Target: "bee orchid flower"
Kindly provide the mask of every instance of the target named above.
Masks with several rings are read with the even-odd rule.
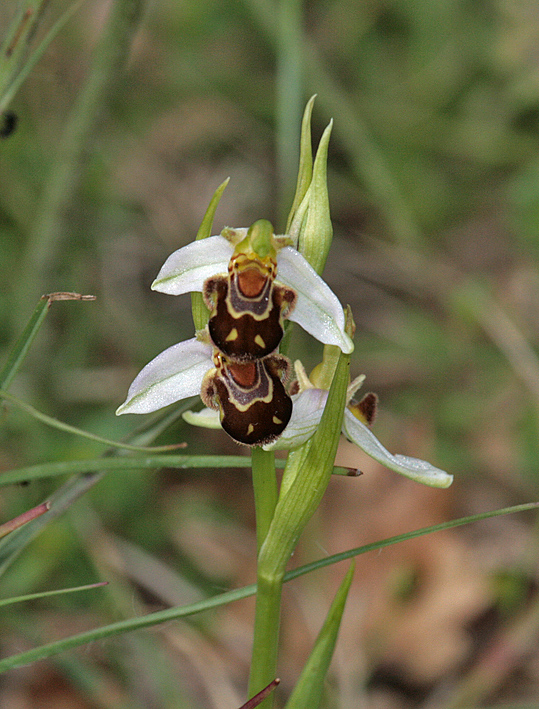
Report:
[[[299,324],[306,331],[324,344],[336,345],[345,353],[353,352],[353,343],[344,330],[345,321],[342,306],[334,293],[300,253],[290,245],[290,237],[276,236],[274,240],[276,267],[276,282],[294,290],[297,294],[297,299],[288,319]],[[205,283],[217,274],[226,274],[233,256],[246,248],[245,243],[249,231],[261,225],[266,229],[272,225],[261,219],[250,228],[224,229],[221,234],[192,242],[169,256],[152,285],[153,290],[173,295],[179,295],[189,292],[203,292]]]
[[[220,425],[237,441],[249,445],[263,445],[276,441],[288,424],[292,411],[292,402],[285,388],[290,368],[290,362],[276,352],[284,333],[284,318],[295,321],[324,344],[335,346],[349,354],[353,349],[352,339],[345,331],[344,313],[336,296],[298,251],[290,246],[290,237],[274,236],[270,222],[260,220],[247,229],[226,229],[219,235],[195,241],[172,254],[165,263],[152,286],[155,290],[176,295],[191,292],[202,292],[210,314],[208,326],[191,339],[168,348],[148,364],[133,381],[126,400],[117,410],[117,414],[150,412],[198,393],[206,405],[219,412]]]
[[[369,456],[386,467],[415,481],[433,487],[445,488],[451,485],[453,476],[423,460],[405,455],[390,453],[375,436],[370,427],[375,414],[376,396],[370,393],[358,404],[350,403],[365,379],[364,375],[359,375],[349,386],[346,406],[343,419],[342,432],[346,438],[356,445]],[[296,362],[295,367],[300,389],[298,393],[292,396],[293,404],[293,412],[288,425],[279,440],[263,446],[266,450],[283,449],[294,449],[304,444],[314,433],[319,425],[328,395],[328,390],[313,386],[306,374],[300,361]],[[369,402],[370,413],[361,403]]]

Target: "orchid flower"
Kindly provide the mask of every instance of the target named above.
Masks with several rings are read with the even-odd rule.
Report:
[[[410,479],[429,486],[442,488],[449,487],[453,480],[453,476],[423,460],[405,455],[390,453],[373,433],[369,425],[372,421],[366,416],[358,405],[352,403],[352,399],[363,383],[365,376],[360,374],[348,387],[347,405],[345,409],[342,430],[343,435],[369,456],[387,468],[399,473]],[[294,364],[299,384],[300,391],[292,396],[293,407],[291,419],[279,439],[262,447],[266,450],[285,450],[296,449],[308,441],[314,434],[319,425],[329,392],[325,389],[315,387],[308,378],[301,363],[297,360]],[[190,424],[208,428],[220,428],[219,418],[216,412],[207,408],[196,412],[190,411],[183,413],[183,418]]]
[[[341,304],[334,293],[300,253],[290,245],[281,246],[276,256],[277,268],[277,281],[295,290],[298,296],[295,306],[288,319],[299,324],[310,334],[324,344],[337,345],[345,353],[353,352],[353,343],[344,330],[344,316]],[[154,290],[172,295],[179,295],[189,292],[202,292],[206,281],[217,274],[226,273],[237,244],[243,242],[248,232],[248,228],[226,228],[221,234],[192,242],[169,256],[151,287]],[[285,237],[276,237],[282,245],[291,239]]]
[[[220,410],[221,424],[234,439],[251,446],[276,440],[289,421],[292,405],[284,389],[289,369],[288,361],[274,352],[283,334],[282,321],[284,317],[297,322],[326,345],[334,345],[349,354],[353,349],[352,340],[345,331],[344,313],[338,299],[299,252],[289,246],[290,237],[275,236],[269,222],[261,220],[248,229],[225,229],[222,234],[196,241],[178,250],[167,259],[152,287],[163,292],[176,295],[192,291],[203,292],[208,306],[214,313],[206,329],[198,332],[196,337],[168,348],[148,364],[131,384],[126,401],[116,413],[147,413],[198,393],[207,405]],[[238,289],[238,284],[260,293],[260,297],[246,298]],[[226,349],[241,341],[247,352],[229,354]],[[258,355],[258,346],[267,348]],[[256,416],[258,420],[248,421],[249,416]],[[235,436],[234,431],[244,432]],[[212,321],[218,321],[212,329]]]
[[[360,405],[351,403],[353,397],[363,383],[365,376],[360,374],[348,387],[347,405],[344,412],[342,433],[369,456],[386,467],[411,479],[430,486],[444,488],[452,484],[453,476],[423,460],[399,454],[391,454],[376,437],[370,427],[374,414],[366,416]],[[320,422],[328,394],[326,389],[315,387],[308,378],[301,363],[297,361],[295,367],[300,389],[299,393],[292,396],[293,404],[293,413],[288,425],[279,440],[263,447],[267,450],[284,449],[295,449],[307,441],[315,432]]]

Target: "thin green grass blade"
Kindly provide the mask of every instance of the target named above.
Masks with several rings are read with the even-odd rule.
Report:
[[[116,449],[124,449],[139,452],[157,453],[169,451],[184,447],[188,444],[175,444],[151,447],[132,445],[128,443],[117,441],[96,435],[78,428],[42,413],[30,405],[0,389],[0,397],[25,411],[32,416],[43,423],[54,428],[103,444]]]
[[[348,593],[352,580],[355,566],[353,561],[338,590],[325,621],[299,679],[286,705],[286,709],[315,709],[319,706],[326,674],[333,655]]]
[[[212,609],[255,594],[256,590],[255,583],[240,589],[235,589],[195,603],[149,614],[145,616],[121,621],[14,655],[0,660],[0,673],[16,667],[53,656],[65,651],[94,641],[145,628]],[[305,565],[287,573],[284,578],[286,582],[313,571],[368,552],[374,551],[404,541],[435,532],[446,530],[500,516],[539,509],[539,502],[532,502],[457,519],[388,538],[321,559],[310,564]]]
[[[11,351],[5,364],[0,374],[0,388],[5,390],[9,387],[28,351],[47,314],[50,303],[46,296],[43,296],[38,303],[29,321],[19,339]]]
[[[22,602],[32,601],[48,597],[61,595],[96,589],[107,585],[108,581],[107,581],[84,585],[81,586],[55,590],[24,595],[5,599],[0,599],[0,607]]]
[[[22,63],[28,47],[28,42],[34,31],[40,16],[40,11],[47,0],[29,0],[24,3],[20,3],[19,7],[8,27],[0,48],[0,102],[4,96]]]
[[[39,517],[26,524],[0,540],[0,576],[6,571],[22,552],[45,527],[62,514],[77,500],[99,481],[103,475],[102,470],[84,475],[71,478],[53,494],[48,502],[50,506],[48,511]]]
[[[423,233],[392,171],[369,126],[362,116],[361,108],[340,85],[326,64],[317,45],[304,33],[302,42],[305,83],[308,89],[317,92],[319,104],[326,116],[335,119],[335,134],[338,142],[349,158],[351,170],[361,181],[384,221],[389,234],[397,243],[406,244],[422,242]],[[276,49],[278,40],[278,27],[274,4],[266,0],[248,0],[247,6],[268,40]]]
[[[59,32],[80,7],[84,0],[79,0],[72,4],[54,24],[40,43],[27,60],[15,77],[4,91],[0,91],[0,112],[4,111],[9,105],[20,88],[47,48]],[[28,32],[25,31],[25,35],[29,35],[34,25],[33,23],[29,28]],[[21,51],[24,51],[23,42],[20,42]],[[44,0],[39,0],[39,5],[43,4]]]
[[[63,513],[77,500],[96,484],[106,472],[100,464],[113,460],[105,453],[103,457],[94,461],[95,465],[81,475],[71,478],[62,485],[46,503],[50,506],[48,511],[40,517],[30,522],[0,541],[0,575],[2,575],[24,549],[46,526]],[[176,421],[188,405],[187,401],[184,406],[180,406],[172,412],[158,412],[129,436],[128,440],[138,444],[151,442],[170,425]],[[71,464],[71,469],[63,469],[63,474],[74,472]]]
[[[109,457],[71,461],[64,461],[34,465],[10,471],[0,474],[0,485],[13,484],[61,475],[80,474],[86,474],[98,471],[131,470],[171,468],[176,469],[191,469],[206,468],[211,469],[234,468],[247,468],[251,466],[251,458],[246,456],[227,456],[150,455],[146,456],[127,456]],[[285,461],[281,459],[278,463],[280,467],[284,466]]]
[[[42,296],[20,337],[11,351],[6,362],[0,374],[0,389],[7,390],[18,371],[43,322],[52,303],[61,300],[79,300],[84,301],[95,300],[95,296],[87,295],[83,295],[76,293],[50,293]]]
[[[61,461],[34,465],[0,473],[0,486],[22,483],[52,477],[75,474],[86,474],[101,471],[156,469],[168,468],[179,469],[199,469],[246,468],[251,467],[251,459],[246,456],[193,456],[150,455],[133,457],[110,457],[71,461]],[[336,475],[350,476],[350,469],[346,468],[336,467],[332,473]],[[276,459],[276,467],[283,468],[286,463],[286,459]]]
[[[122,77],[134,34],[138,28],[144,5],[143,0],[117,0],[110,4],[102,32],[94,50],[87,77],[71,108],[68,119],[59,141],[55,159],[40,199],[36,202],[32,228],[28,236],[24,255],[21,259],[20,274],[15,290],[16,303],[23,304],[28,301],[29,294],[46,290],[51,269],[58,266],[63,256],[61,245],[69,230],[66,216],[79,184],[90,152],[89,145]]]

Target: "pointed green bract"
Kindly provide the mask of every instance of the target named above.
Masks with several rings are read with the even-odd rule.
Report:
[[[313,162],[311,140],[311,118],[316,94],[309,99],[304,112],[301,129],[300,152],[297,183],[295,195],[287,221],[286,229],[286,233],[289,234],[291,225],[296,213],[306,194],[312,179],[312,168]]]
[[[328,147],[332,129],[333,121],[330,121],[321,138],[314,163],[312,179],[310,189],[309,204],[305,221],[299,232],[298,249],[319,275],[324,269],[333,235],[330,213],[329,198],[327,184],[327,163]]]
[[[285,709],[315,709],[319,706],[325,677],[332,658],[343,613],[349,589],[352,581],[355,566],[353,562],[339,588],[323,626],[318,636],[313,649],[290,698],[286,705]]]
[[[219,186],[214,193],[202,221],[196,236],[195,240],[199,240],[207,238],[211,236],[212,228],[216,210],[222,195],[230,179],[228,176]],[[192,313],[194,325],[196,330],[201,330],[207,325],[209,317],[209,312],[204,302],[202,294],[198,292],[192,292],[191,297]]]
[[[327,162],[328,148],[333,122],[332,120],[326,128],[320,141],[313,166],[310,142],[310,120],[313,97],[306,108],[302,129],[300,168],[296,193],[287,224],[287,232],[297,244],[297,248],[319,275],[323,271],[331,243],[333,234],[330,216],[329,198],[327,184]]]

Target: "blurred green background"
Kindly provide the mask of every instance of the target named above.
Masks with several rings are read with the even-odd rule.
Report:
[[[387,472],[344,442],[337,461],[362,468],[363,477],[334,481],[292,564],[455,517],[537,499],[539,483],[539,10],[534,0],[371,0],[166,2],[144,3],[123,67],[115,66],[102,102],[80,109],[106,30],[111,3],[87,0],[53,41],[8,108],[19,116],[16,131],[0,140],[0,345],[4,359],[43,292],[68,291],[96,294],[97,301],[55,303],[11,391],[44,412],[108,438],[122,438],[142,421],[113,415],[136,372],[163,349],[192,335],[190,300],[151,292],[149,286],[168,254],[193,239],[213,191],[229,175],[231,179],[217,211],[214,232],[268,217],[280,232],[293,190],[300,116],[308,96],[318,93],[312,121],[316,141],[330,118],[335,119],[329,158],[329,188],[335,237],[324,276],[342,301],[351,305],[357,326],[352,375],[363,373],[382,403],[374,431],[391,451],[425,458],[456,475],[450,491],[424,489]],[[537,530],[534,517],[510,517],[410,542],[360,559],[323,707],[353,709],[537,706],[539,702]],[[30,545],[2,579],[2,597],[108,579],[108,590],[18,606],[7,612],[1,642],[4,655],[88,628],[253,581],[255,545],[250,479],[247,471],[163,471],[111,473]],[[0,687],[0,707],[237,708],[244,700],[252,625],[251,601],[151,632],[141,632],[6,674]],[[339,567],[297,581],[285,592],[281,698],[286,697],[300,671],[343,570]],[[8,404],[2,411],[0,469],[99,456],[104,447],[48,428]],[[223,434],[176,423],[158,442],[188,441],[188,453],[244,453]],[[41,502],[60,484],[54,480],[3,488],[0,503],[2,522]],[[291,352],[310,368],[319,361],[322,349],[296,327]],[[36,46],[67,5],[51,0],[40,15],[28,47]],[[0,5],[0,28],[5,32],[20,5],[9,0]]]

